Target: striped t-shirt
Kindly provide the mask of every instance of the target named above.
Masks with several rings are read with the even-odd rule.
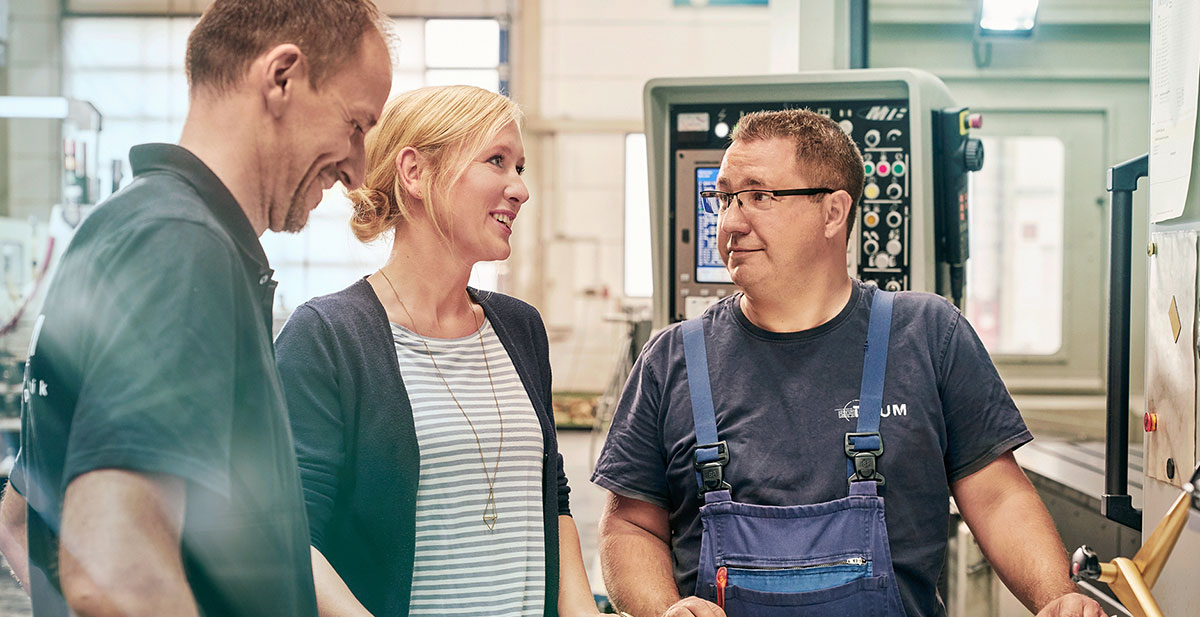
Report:
[[[409,615],[535,616],[544,614],[545,570],[542,481],[542,435],[539,421],[515,367],[487,319],[481,327],[486,363],[479,332],[457,339],[423,338],[398,324],[391,324],[401,372],[412,405],[420,456],[420,473],[416,505],[415,559]],[[496,513],[494,528],[490,532],[483,519],[488,502],[488,480],[498,468],[493,485]],[[497,451],[501,447],[500,417],[503,421],[503,442],[497,469]],[[467,414],[475,432],[463,417]]]

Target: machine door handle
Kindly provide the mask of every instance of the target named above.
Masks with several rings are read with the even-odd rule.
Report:
[[[1109,320],[1106,419],[1105,493],[1101,496],[1101,513],[1109,519],[1138,531],[1142,528],[1142,512],[1134,508],[1128,490],[1130,289],[1133,195],[1139,179],[1148,174],[1148,153],[1108,169],[1107,190],[1111,193],[1110,234]]]

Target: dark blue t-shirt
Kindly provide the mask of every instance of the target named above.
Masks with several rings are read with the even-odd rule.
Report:
[[[909,617],[941,615],[945,611],[935,592],[947,545],[949,485],[1032,439],[980,340],[957,309],[936,294],[905,292],[895,298],[880,429],[885,447],[878,466],[888,483],[881,490],[893,560],[905,609]],[[779,334],[756,327],[741,312],[738,293],[716,304],[704,313],[707,352],[719,438],[728,442],[731,459],[724,473],[736,501],[764,505],[797,505],[828,501],[847,496],[847,466],[843,448],[843,434],[855,430],[869,311],[875,288],[856,281],[847,307],[828,322],[810,330]],[[608,490],[666,508],[669,515],[675,581],[682,596],[694,594],[701,535],[697,479],[693,466],[694,430],[680,327],[676,323],[648,341],[628,380],[592,480]]]

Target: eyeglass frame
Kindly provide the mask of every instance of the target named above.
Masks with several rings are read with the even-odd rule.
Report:
[[[699,191],[698,196],[703,200],[716,199],[718,203],[718,212],[713,212],[706,207],[710,214],[719,214],[729,209],[729,205],[721,206],[721,196],[728,196],[728,204],[732,204],[736,200],[739,206],[744,208],[744,204],[738,195],[751,192],[765,193],[769,194],[774,198],[790,196],[810,196],[836,193],[837,189],[825,188],[779,189],[773,190],[769,189],[751,188],[733,192],[713,190]]]

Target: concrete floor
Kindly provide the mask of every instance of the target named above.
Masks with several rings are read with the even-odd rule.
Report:
[[[603,594],[597,551],[597,524],[604,498],[605,491],[588,482],[601,443],[590,431],[564,430],[559,433],[560,449],[564,456],[565,469],[571,486],[571,507],[580,535],[585,564],[594,592]],[[0,617],[31,617],[32,613],[28,598],[9,575],[6,563],[0,576]]]

